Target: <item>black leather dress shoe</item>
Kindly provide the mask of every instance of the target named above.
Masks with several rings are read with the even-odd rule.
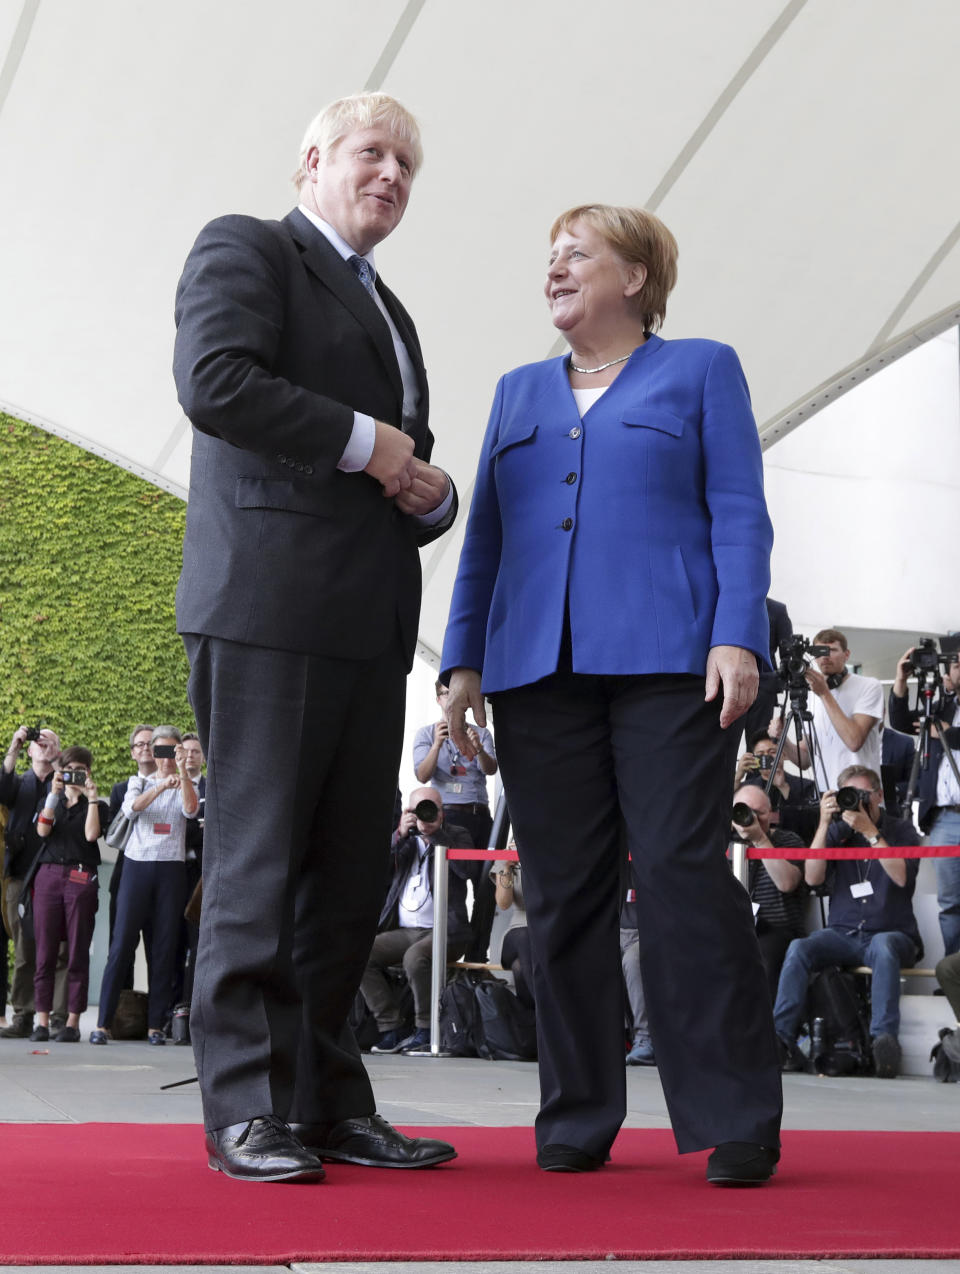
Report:
[[[317,1182],[324,1178],[325,1172],[318,1156],[305,1148],[283,1121],[271,1114],[205,1133],[209,1167],[237,1180],[268,1182],[288,1181]]]
[[[779,1149],[752,1143],[730,1142],[718,1145],[707,1161],[706,1177],[708,1182],[723,1185],[754,1185],[766,1182],[775,1174],[780,1155]]]
[[[596,1170],[603,1166],[603,1160],[579,1148],[559,1143],[545,1145],[537,1153],[537,1164],[542,1170],[551,1172],[580,1173]]]
[[[416,1168],[433,1166],[454,1159],[457,1154],[453,1146],[441,1140],[425,1138],[410,1138],[401,1133],[379,1114],[341,1120],[334,1124],[290,1124],[291,1130],[307,1147],[322,1159],[364,1166],[391,1168]]]

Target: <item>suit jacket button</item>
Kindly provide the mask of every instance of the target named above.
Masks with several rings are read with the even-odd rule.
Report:
[[[582,432],[581,426],[577,425],[572,428],[569,432],[569,437],[572,439],[576,439],[580,437]]]
[[[304,470],[304,465],[298,461],[295,465],[296,472],[302,473]]]
[[[287,460],[286,456],[282,454],[278,454],[277,458],[281,464],[286,464]]]
[[[577,473],[572,471],[566,475],[565,480],[566,484],[570,485],[574,484],[577,480]]]
[[[313,475],[313,467],[310,465],[305,465],[304,468],[304,472],[308,475]]]
[[[572,530],[573,525],[573,519],[569,517],[565,517],[561,523],[561,528],[566,531]]]

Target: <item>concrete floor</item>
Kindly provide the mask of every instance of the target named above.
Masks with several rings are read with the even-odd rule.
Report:
[[[196,1083],[165,1090],[161,1087],[195,1075],[191,1049],[169,1045],[154,1048],[143,1041],[115,1042],[99,1047],[0,1039],[0,1122],[200,1122],[200,1102]],[[367,1059],[381,1113],[397,1124],[478,1124],[486,1127],[532,1124],[539,1097],[535,1064],[372,1055]],[[792,1074],[784,1077],[785,1130],[815,1128],[960,1131],[960,1085],[941,1085],[926,1077],[910,1076],[891,1081],[835,1079]],[[635,1274],[843,1274],[960,1274],[960,1261],[833,1261],[617,1261],[617,1267]],[[344,1274],[398,1274],[412,1272],[503,1274],[596,1274],[612,1262],[544,1262],[334,1264],[293,1266],[299,1274],[340,1271]],[[632,1067],[628,1072],[628,1127],[669,1127],[657,1070]],[[83,1021],[84,1042],[95,1019],[91,1013]],[[132,1267],[110,1266],[103,1274],[123,1274]],[[229,1267],[188,1267],[195,1274]],[[245,1266],[242,1274],[266,1274],[259,1267]],[[157,1274],[173,1274],[175,1267],[165,1266]]]

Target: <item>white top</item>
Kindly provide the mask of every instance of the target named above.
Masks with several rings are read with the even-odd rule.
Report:
[[[601,387],[597,388],[573,388],[572,391],[579,414],[582,418],[586,413],[602,396],[608,387]]]
[[[186,818],[183,808],[183,795],[180,788],[165,789],[144,810],[137,812],[132,809],[134,799],[157,785],[157,775],[145,776],[138,774],[130,777],[121,810],[134,824],[124,852],[126,858],[135,861],[184,861]]]
[[[813,723],[821,755],[816,764],[816,777],[822,791],[836,789],[837,777],[842,770],[851,765],[864,765],[880,775],[881,749],[879,725],[883,718],[884,706],[883,687],[877,679],[849,673],[839,687],[831,692],[846,716],[861,714],[873,716],[876,720],[859,752],[851,752],[841,740],[829,718],[822,697],[810,695]]]
[[[400,927],[432,928],[434,909],[432,893],[430,886],[428,857],[429,851],[429,843],[424,837],[417,835],[418,857],[416,864],[411,864],[399,901],[398,919]]]

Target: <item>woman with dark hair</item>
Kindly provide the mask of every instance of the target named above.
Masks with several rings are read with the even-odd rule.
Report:
[[[748,898],[724,857],[738,732],[729,728],[751,705],[769,648],[766,597],[772,536],[764,500],[759,440],[740,363],[731,347],[708,340],[665,341],[657,335],[676,276],[677,243],[661,221],[644,210],[584,204],[561,215],[552,228],[545,290],[553,321],[571,347],[571,354],[515,369],[499,381],[482,453],[445,639],[441,676],[449,683],[448,716],[453,743],[469,755],[465,709],[485,725],[484,693],[493,699],[502,777],[522,859],[538,1021],[541,1107],[537,1120],[538,1164],[547,1171],[589,1171],[605,1163],[626,1110],[619,938],[621,827],[625,827],[639,914],[639,955],[656,1057],[680,1152],[713,1147],[706,1176],[717,1184],[767,1181],[779,1160],[780,1074],[771,1011]]]
[[[33,912],[36,952],[34,987],[36,1025],[30,1038],[36,1042],[47,1042],[58,954],[62,940],[66,940],[68,955],[68,1014],[66,1023],[52,1038],[57,1042],[80,1042],[79,1019],[87,1007],[90,949],[98,904],[99,837],[105,824],[108,803],[99,800],[92,774],[92,754],[88,749],[74,746],[65,750],[53,774],[51,789],[37,821],[37,832],[44,844],[33,881]]]

